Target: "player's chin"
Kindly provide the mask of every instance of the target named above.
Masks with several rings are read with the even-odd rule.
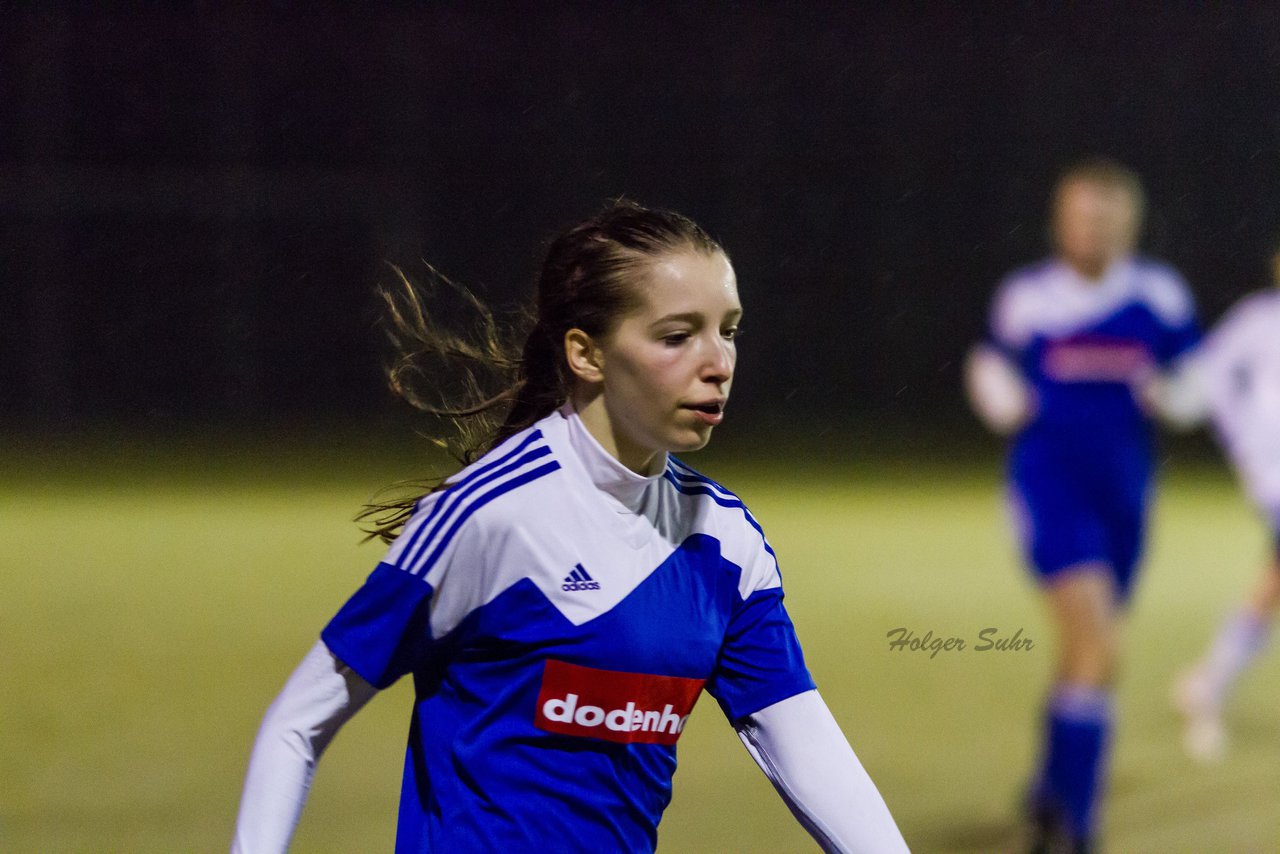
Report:
[[[691,426],[686,426],[672,431],[669,437],[668,445],[671,452],[678,453],[695,451],[703,448],[709,443],[714,427],[706,424],[699,424]]]

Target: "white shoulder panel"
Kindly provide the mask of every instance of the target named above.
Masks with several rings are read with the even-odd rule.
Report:
[[[555,604],[563,579],[581,560],[566,531],[582,531],[579,543],[591,538],[571,501],[565,501],[563,477],[551,476],[526,485],[513,495],[487,504],[474,513],[444,561],[427,577],[434,589],[431,618],[433,636],[440,637],[452,631],[471,612],[487,604],[527,577]]]
[[[1194,302],[1185,281],[1172,269],[1160,264],[1145,261],[1138,264],[1141,292],[1146,303],[1163,323],[1168,326],[1182,326],[1194,317]]]
[[[470,614],[525,580],[534,585],[567,620],[576,626],[616,608],[693,534],[706,534],[718,542],[721,557],[742,568],[738,587],[740,596],[781,585],[776,560],[755,520],[735,495],[673,459],[664,474],[647,489],[641,514],[624,510],[596,487],[573,458],[561,421],[541,421],[537,429],[501,446],[455,477],[451,489],[426,497],[387,561],[423,577],[433,588],[431,623],[433,637],[442,637],[455,629]]]
[[[739,593],[745,599],[753,592],[780,586],[781,581],[777,560],[761,528],[744,504],[736,495],[672,457],[668,467],[668,481],[681,500],[688,503],[696,532],[714,537],[719,541],[722,557],[743,569],[739,584]]]
[[[993,302],[991,327],[998,343],[1016,350],[1022,349],[1029,343],[1041,322],[1047,306],[1045,297],[1044,266],[1039,266],[1011,274],[999,287]]]

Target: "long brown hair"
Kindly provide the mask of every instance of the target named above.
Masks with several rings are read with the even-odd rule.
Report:
[[[576,328],[594,337],[605,336],[642,299],[638,287],[653,260],[678,251],[723,252],[721,246],[693,221],[673,211],[646,208],[622,198],[551,241],[537,279],[534,309],[515,322],[501,322],[483,301],[430,268],[425,287],[394,266],[392,283],[378,290],[385,307],[385,323],[395,356],[386,370],[391,390],[418,410],[438,420],[445,427],[432,439],[464,466],[565,403],[573,386],[563,349],[564,334]],[[443,487],[446,478],[403,484],[412,494],[367,505],[357,519],[370,524],[369,535],[389,542],[400,532],[422,496]],[[437,320],[428,303],[444,287],[459,295],[474,319],[464,332],[453,331]],[[516,347],[521,326],[526,329],[522,346]]]

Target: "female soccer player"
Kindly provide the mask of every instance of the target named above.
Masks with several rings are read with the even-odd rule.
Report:
[[[660,817],[670,798],[676,743],[702,689],[713,695],[751,754],[804,826],[827,851],[906,851],[892,817],[813,685],[784,607],[776,559],[757,522],[735,495],[668,454],[701,449],[723,419],[735,365],[735,338],[742,312],[730,259],[700,227],[680,215],[618,202],[552,242],[537,284],[537,320],[516,361],[516,382],[496,397],[453,410],[466,423],[503,409],[505,417],[471,456],[472,462],[383,528],[397,534],[384,561],[330,622],[265,715],[250,761],[233,847],[238,852],[283,852],[299,816],[316,761],[339,727],[379,690],[412,672],[417,690],[406,757],[397,839],[397,851],[653,851]],[[405,356],[392,372],[393,386],[420,402],[413,385],[423,353],[468,357],[502,367],[501,347],[473,347],[438,330],[412,293],[393,307]],[[484,339],[494,346],[492,319],[485,312]]]
[[[1243,608],[1226,619],[1202,659],[1177,681],[1174,693],[1175,703],[1186,718],[1184,745],[1191,757],[1206,761],[1218,760],[1225,752],[1226,737],[1221,714],[1224,701],[1234,682],[1266,645],[1269,629],[1280,606],[1280,291],[1274,289],[1242,299],[1216,326],[1197,353],[1195,375],[1219,437],[1247,493],[1267,521],[1274,544],[1272,557]],[[1272,260],[1273,281],[1280,287],[1280,252]]]
[[[1014,435],[1008,465],[1011,499],[1025,556],[1041,584],[1057,637],[1058,661],[1046,705],[1042,763],[1028,795],[1040,846],[1061,837],[1077,850],[1089,850],[1095,835],[1096,811],[1111,724],[1111,696],[1121,618],[1140,557],[1153,467],[1145,386],[1196,343],[1198,335],[1192,300],[1182,279],[1169,267],[1132,255],[1143,211],[1143,192],[1134,174],[1109,160],[1093,160],[1066,171],[1056,186],[1052,208],[1057,257],[1009,275],[999,288],[992,311],[988,340],[972,350],[965,371],[973,407],[995,431]]]

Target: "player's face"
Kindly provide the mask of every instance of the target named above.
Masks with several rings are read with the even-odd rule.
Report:
[[[599,343],[602,372],[601,395],[620,460],[627,464],[650,460],[657,452],[694,450],[705,446],[714,427],[722,422],[736,362],[735,338],[742,312],[733,269],[725,255],[690,251],[664,256],[654,261],[640,287],[641,305],[622,318],[615,329]]]
[[[1137,230],[1137,209],[1133,198],[1125,188],[1088,180],[1077,180],[1066,183],[1058,193],[1054,218],[1054,232],[1059,251],[1065,260],[1080,273],[1091,278],[1100,277],[1111,262],[1133,250]]]

